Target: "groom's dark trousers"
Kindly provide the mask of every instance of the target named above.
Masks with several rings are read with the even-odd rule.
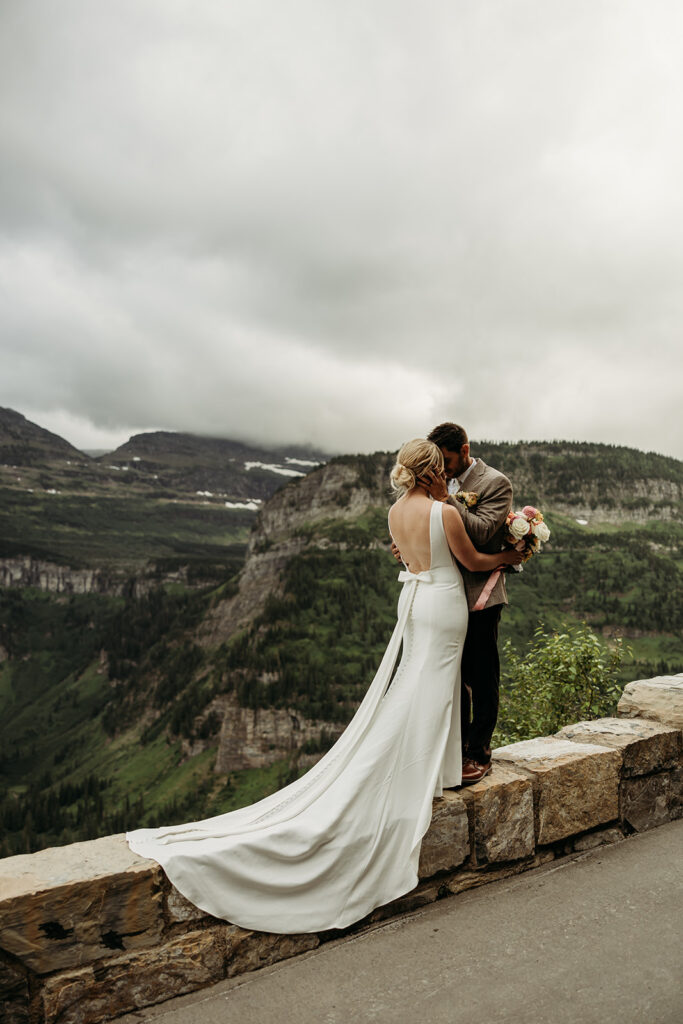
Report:
[[[464,753],[478,763],[489,763],[491,755],[491,741],[497,720],[499,701],[500,669],[497,644],[498,628],[503,605],[497,604],[479,611],[469,613],[468,627],[462,657],[461,714],[462,745]]]
[[[468,629],[463,649],[461,699],[461,729],[464,754],[482,765],[490,761],[492,735],[495,728],[498,710],[500,673],[497,645],[498,626],[503,605],[507,603],[505,577],[503,572],[496,579],[485,608],[480,611],[470,611]],[[478,458],[463,477],[469,492],[475,494],[476,502],[471,508],[460,504],[454,496],[448,499],[459,511],[469,537],[477,549],[489,554],[499,553],[504,546],[506,518],[512,506],[512,485],[506,476],[489,466]],[[491,575],[487,572],[472,572],[460,565],[469,609],[473,609]]]

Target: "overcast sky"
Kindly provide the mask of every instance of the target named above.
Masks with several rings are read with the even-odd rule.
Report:
[[[335,451],[389,450],[446,418],[458,421],[479,439],[572,439],[621,443],[683,457],[682,387],[683,259],[683,5],[677,0],[44,0],[4,0],[0,6],[0,405],[12,407],[82,447],[111,447],[139,430],[170,429],[280,443],[309,441]]]

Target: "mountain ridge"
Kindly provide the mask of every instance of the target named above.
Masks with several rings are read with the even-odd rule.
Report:
[[[212,496],[218,489],[233,497],[262,500],[268,498],[283,480],[303,476],[313,468],[329,458],[329,454],[312,446],[297,445],[265,447],[234,440],[179,432],[156,431],[134,435],[118,448],[96,459],[101,464],[125,463],[127,469],[142,473],[155,473],[165,487],[208,492]]]
[[[15,465],[31,465],[52,458],[76,458],[83,457],[83,453],[63,438],[28,419],[22,414],[10,408],[0,407],[0,462]]]
[[[106,453],[106,457],[128,457],[140,454],[177,454],[185,456],[199,454],[204,446],[213,449],[219,457],[240,457],[244,459],[266,457],[278,454],[283,458],[294,457],[316,463],[321,462],[321,457],[330,458],[329,454],[311,445],[282,445],[266,446],[234,439],[179,431],[150,431],[132,435],[126,442],[110,452]]]
[[[114,449],[108,449],[91,456],[87,451],[78,448],[65,439],[30,420],[20,412],[7,407],[0,407],[0,458],[5,431],[15,441],[35,439],[39,435],[56,443],[59,452],[66,451],[100,461],[116,457],[129,458],[139,454],[158,454],[164,451],[163,441],[174,451],[165,454],[199,455],[203,445],[220,451],[220,455],[247,458],[251,455],[257,458],[276,455],[315,463],[338,458],[342,459],[372,457],[378,452],[355,455],[331,452],[309,443],[281,443],[266,445],[261,442],[192,432],[161,430],[139,432]],[[610,452],[618,459],[624,454],[647,461],[660,473],[667,464],[682,466],[683,461],[675,457],[624,445],[562,439],[536,441],[521,439],[498,442],[481,439],[471,439],[473,455],[489,452],[504,457],[506,451],[516,451],[529,454],[547,449],[573,458]]]

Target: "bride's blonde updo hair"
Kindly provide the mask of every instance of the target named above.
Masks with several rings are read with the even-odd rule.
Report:
[[[439,472],[444,469],[444,461],[442,451],[433,443],[425,439],[415,439],[405,443],[398,453],[397,460],[391,472],[390,478],[393,489],[401,495],[411,490],[416,486],[417,478],[422,477],[430,471]]]

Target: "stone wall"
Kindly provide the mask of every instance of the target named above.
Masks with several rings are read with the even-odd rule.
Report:
[[[186,901],[169,883],[159,866],[132,853],[121,835],[0,860],[0,1019],[3,1024],[94,1024],[290,957],[339,936],[340,932],[285,936],[253,932],[207,916]],[[618,717],[573,724],[552,735],[496,749],[492,773],[476,786],[449,792],[434,802],[432,822],[422,847],[418,885],[411,893],[373,912],[346,932],[353,933],[439,899],[529,869],[566,854],[617,841],[683,815],[683,769],[681,751],[683,720],[683,674],[628,684],[619,704]]]

